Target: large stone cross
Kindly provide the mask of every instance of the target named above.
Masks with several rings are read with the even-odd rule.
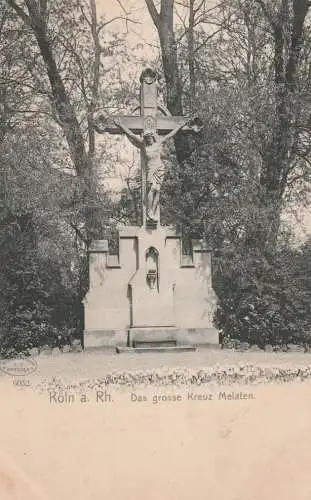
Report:
[[[178,127],[185,131],[194,131],[193,126],[187,125],[187,120],[182,116],[172,116],[166,108],[158,102],[158,85],[156,72],[147,67],[142,73],[140,79],[141,86],[140,89],[140,106],[133,111],[140,109],[140,115],[114,115],[107,119],[104,128],[96,127],[96,130],[101,133],[106,132],[113,134],[124,134],[124,131],[116,123],[122,125],[135,134],[141,137],[147,131],[152,131],[161,136],[167,135]],[[141,181],[142,203],[142,223],[145,227],[147,220],[147,202],[146,179],[146,159],[141,152]]]

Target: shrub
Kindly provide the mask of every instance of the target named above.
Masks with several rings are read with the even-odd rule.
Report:
[[[311,246],[308,242],[298,250],[290,249],[282,249],[277,253],[272,261],[257,255],[250,255],[246,258],[241,256],[231,260],[226,260],[227,267],[223,265],[218,267],[217,286],[217,292],[220,300],[215,316],[215,323],[222,331],[224,336],[228,336],[262,346],[266,344],[280,345],[290,343],[308,343],[310,338],[311,324],[311,277],[309,264],[311,260]]]
[[[0,356],[5,357],[24,352],[33,347],[39,347],[46,345],[53,347],[70,343],[73,336],[78,336],[82,326],[82,304],[79,296],[76,277],[64,281],[62,263],[39,252],[33,241],[27,241],[28,233],[27,235],[6,239],[0,261],[0,273],[1,279],[0,292],[0,314],[1,318],[0,331]]]

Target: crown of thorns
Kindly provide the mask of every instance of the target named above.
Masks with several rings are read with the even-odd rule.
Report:
[[[141,72],[140,80],[141,84],[143,81],[147,80],[151,82],[157,80],[157,75],[156,71],[151,68],[147,68]]]
[[[154,130],[149,129],[151,130],[146,130],[143,132],[143,136],[152,136],[156,135],[156,131]]]

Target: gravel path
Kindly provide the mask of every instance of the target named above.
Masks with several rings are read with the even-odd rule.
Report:
[[[296,378],[302,380],[311,379],[311,353],[277,353],[255,352],[239,352],[231,350],[209,349],[199,349],[195,352],[139,353],[127,353],[117,354],[113,351],[103,350],[92,350],[79,353],[67,353],[55,355],[41,355],[35,358],[37,366],[35,371],[25,378],[31,379],[33,385],[46,387],[54,380],[60,385],[73,382],[77,384],[86,383],[104,385],[108,384],[119,385],[159,384],[157,385],[204,383],[214,382],[219,383],[248,383],[272,381],[289,381]],[[0,364],[0,380],[12,377],[10,373],[5,373],[5,365]]]
[[[196,368],[211,367],[217,365],[236,365],[240,363],[247,363],[274,366],[311,366],[311,353],[276,353],[254,352],[237,352],[229,350],[211,349],[200,349],[195,352],[173,353],[163,353],[117,354],[112,351],[87,351],[80,353],[68,353],[55,356],[37,357],[38,365],[37,375],[43,377],[57,377],[79,379],[98,377],[117,371],[150,370],[154,369],[183,367],[188,368]]]

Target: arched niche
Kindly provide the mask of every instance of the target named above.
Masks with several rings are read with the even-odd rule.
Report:
[[[159,252],[153,247],[149,247],[145,253],[146,273],[146,282],[150,290],[159,291]]]

